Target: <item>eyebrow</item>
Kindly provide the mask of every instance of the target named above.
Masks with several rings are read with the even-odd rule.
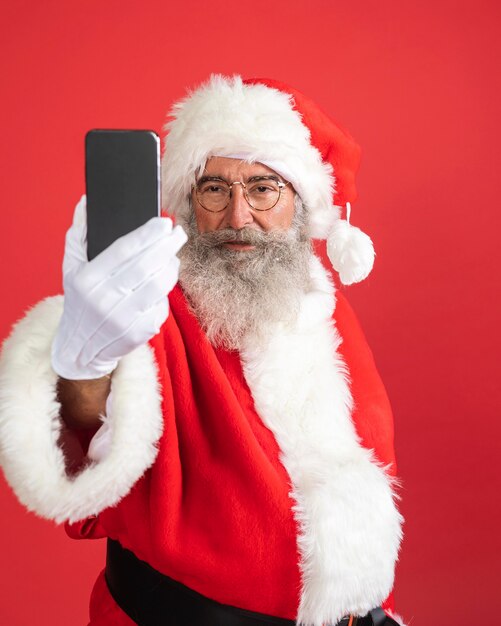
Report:
[[[224,178],[217,176],[202,176],[201,178],[196,181],[198,186],[199,185],[209,181],[226,182],[227,182]]]
[[[246,184],[250,182],[254,182],[264,180],[273,180],[277,182],[283,182],[278,176],[274,175],[267,175],[263,174],[253,176],[247,179]],[[197,180],[197,185],[200,185],[206,182],[214,181],[217,182],[225,182],[226,184],[230,184],[228,180],[221,176],[212,176],[206,175]]]
[[[274,175],[258,175],[250,177],[247,181],[248,182],[254,182],[262,180],[273,180],[277,182],[282,182],[278,176]]]

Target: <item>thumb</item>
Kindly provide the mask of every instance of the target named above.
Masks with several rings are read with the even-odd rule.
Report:
[[[72,225],[67,232],[66,237],[63,264],[63,276],[76,270],[79,266],[88,261],[87,252],[87,227],[86,204],[86,197],[84,194],[77,204],[75,208]]]

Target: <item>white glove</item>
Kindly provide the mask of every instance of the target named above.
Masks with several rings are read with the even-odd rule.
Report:
[[[89,379],[101,377],[112,372],[121,358],[156,335],[168,315],[167,295],[178,281],[179,261],[175,255],[188,239],[180,225],[173,228],[171,219],[154,217],[145,224],[117,240],[91,261],[87,261],[86,199],[84,195],[76,207],[72,226],[67,233],[63,264],[64,310],[52,347],[52,365],[57,374],[68,379]]]

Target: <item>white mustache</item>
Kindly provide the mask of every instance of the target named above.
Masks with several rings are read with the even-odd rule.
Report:
[[[238,230],[229,228],[200,234],[196,235],[197,244],[208,248],[212,248],[220,246],[226,243],[238,243],[252,245],[258,247],[263,247],[271,243],[283,238],[283,233],[272,232],[266,232],[249,228],[244,228]]]

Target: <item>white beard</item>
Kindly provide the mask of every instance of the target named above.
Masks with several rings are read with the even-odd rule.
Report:
[[[188,233],[188,241],[178,255],[181,261],[179,281],[197,318],[212,345],[230,350],[241,350],[245,339],[250,336],[259,341],[265,337],[267,329],[271,322],[281,322],[286,325],[294,323],[297,317],[301,295],[308,291],[310,285],[309,260],[312,253],[310,240],[304,233],[304,217],[296,218],[290,230],[265,232],[247,228],[239,230],[229,229],[200,234],[197,230],[194,218],[185,227]],[[222,245],[229,240],[254,245],[254,250],[245,251],[231,250]]]

